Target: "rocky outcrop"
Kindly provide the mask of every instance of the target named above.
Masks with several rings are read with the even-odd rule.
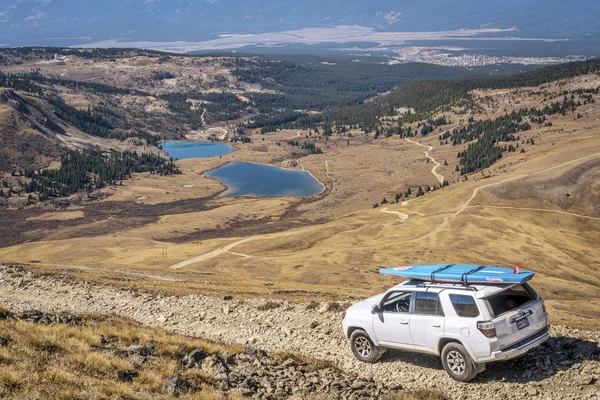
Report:
[[[309,363],[291,358],[281,358],[269,356],[265,351],[252,351],[239,354],[227,354],[213,355],[206,358],[200,367],[214,377],[215,385],[224,393],[273,399],[300,398],[318,394],[333,398],[344,399],[375,398],[401,388],[384,386],[376,383],[372,380],[361,379],[356,376],[332,367],[317,367]]]

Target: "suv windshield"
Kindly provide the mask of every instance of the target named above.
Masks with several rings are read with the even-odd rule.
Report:
[[[536,298],[535,292],[527,285],[518,284],[510,287],[505,290],[486,298],[490,307],[490,311],[492,312],[492,317],[495,317],[519,307],[524,304]]]

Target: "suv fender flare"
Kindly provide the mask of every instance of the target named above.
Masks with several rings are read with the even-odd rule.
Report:
[[[438,356],[441,355],[442,349],[447,343],[454,342],[461,344],[466,349],[470,356],[474,361],[479,358],[474,354],[469,345],[467,340],[462,340],[466,338],[459,335],[447,334],[443,336],[439,336],[436,340],[436,345],[435,349]]]
[[[362,323],[353,323],[352,325],[348,327],[346,332],[346,337],[349,338],[354,331],[358,329],[365,331],[369,337],[373,342],[376,346],[380,346],[375,335],[374,334],[373,330],[369,328],[366,324]]]

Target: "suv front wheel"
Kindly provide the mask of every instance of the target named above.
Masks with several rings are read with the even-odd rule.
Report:
[[[364,330],[358,329],[351,334],[350,338],[350,342],[352,350],[357,359],[363,362],[370,363],[374,363],[379,360],[385,351],[384,349],[374,345],[374,344],[368,335]]]
[[[454,379],[458,381],[465,382],[471,380],[478,374],[473,361],[463,345],[453,342],[452,342],[445,345],[442,351],[441,358],[443,366],[447,373]]]

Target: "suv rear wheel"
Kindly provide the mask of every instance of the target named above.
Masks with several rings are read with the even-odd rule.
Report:
[[[471,380],[478,374],[473,361],[466,350],[464,346],[458,343],[451,342],[445,345],[442,351],[441,358],[444,368],[449,375],[454,379],[458,381],[465,382]]]
[[[384,354],[385,350],[377,346],[375,346],[373,342],[365,331],[360,329],[356,329],[351,335],[350,338],[350,342],[352,350],[357,359],[363,362],[369,363],[373,363],[379,360],[382,355]]]

